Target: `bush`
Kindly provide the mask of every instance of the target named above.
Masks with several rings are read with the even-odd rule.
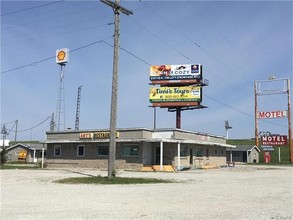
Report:
[[[2,149],[1,154],[1,160],[0,158],[1,165],[7,162],[7,153],[6,149]]]

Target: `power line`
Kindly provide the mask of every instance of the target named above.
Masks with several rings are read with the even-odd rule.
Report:
[[[232,47],[243,57],[246,62],[252,66],[257,70],[259,71],[258,67],[249,60],[248,57],[243,54],[241,50],[234,45],[223,33],[216,25],[212,22],[211,21],[200,9],[190,2],[189,2],[199,13],[215,30],[219,33],[228,44]]]
[[[150,66],[152,65],[148,62],[139,57],[126,49],[121,47],[120,45],[119,48],[132,56],[144,63],[148,65],[149,66]],[[113,45],[109,44],[108,42],[104,41],[104,43],[113,48]]]
[[[46,122],[50,117],[51,119],[51,115],[49,116],[44,120],[36,125],[30,128],[22,130],[17,130],[18,133],[19,132],[24,132],[29,131],[41,125]],[[16,131],[12,131],[15,132],[16,132]]]
[[[234,107],[229,105],[217,100],[216,99],[209,96],[205,94],[202,95],[204,96],[211,99],[212,100],[231,109],[247,116],[253,119],[255,118],[255,116],[242,111]],[[270,122],[271,121],[262,120],[260,121],[266,122],[266,123],[275,125],[280,127],[284,127],[286,128],[287,126],[282,125]]]
[[[21,12],[34,9],[37,8],[48,6],[49,5],[56,4],[66,1],[64,0],[60,0],[62,1],[58,1],[44,4],[31,7],[22,9],[15,11],[10,12],[2,14],[0,16],[5,16]]]
[[[174,50],[185,58],[193,62],[195,62],[194,61],[181,52],[179,51],[164,40],[142,25],[137,22],[133,19],[131,20],[149,33],[156,37],[158,39],[163,42],[169,47]],[[218,103],[223,105],[233,110],[252,118],[254,118],[255,117],[251,115],[236,108],[219,101],[214,98],[211,97],[206,95],[206,97],[207,97]],[[203,50],[215,59],[217,59],[215,56],[211,54],[203,48],[198,44],[194,42],[187,36],[179,30],[176,28],[174,28],[178,31],[195,45]],[[233,86],[232,84],[219,77],[217,74],[212,74],[214,75],[219,79],[228,84],[230,84]],[[266,121],[264,121],[270,124],[276,125],[281,127],[285,127],[285,126],[278,124],[273,123]],[[220,62],[223,64],[228,68],[233,71],[232,69],[221,61],[218,60],[218,62]],[[172,24],[161,16],[159,15],[162,18],[168,23],[172,26],[173,26]],[[243,91],[238,88],[236,88],[237,90],[242,92]],[[212,73],[211,71],[208,72]],[[144,62],[146,63],[147,62],[143,61]],[[139,59],[141,60],[140,57]]]
[[[165,18],[160,14],[158,13],[148,5],[145,3],[141,1],[139,1],[143,4],[149,8],[150,8],[150,10],[163,20],[175,30],[183,36],[195,46],[203,51],[218,62],[219,63],[226,67],[228,69],[233,73],[237,73],[238,72],[232,69],[232,68],[222,61],[215,56],[207,50],[193,40],[187,35],[178,28],[172,24],[169,20]],[[237,74],[246,81],[250,83],[250,82],[245,79],[241,74]]]
[[[17,67],[9,70],[3,71],[2,70],[1,75],[5,73],[11,72],[17,70],[25,68],[29,66],[34,66],[38,64],[49,60],[57,58],[55,57],[57,56],[53,56],[51,57],[50,57],[40,60],[33,62],[32,63]],[[89,47],[98,43],[104,42],[106,40],[113,37],[114,36],[109,36],[111,37],[108,37],[104,39],[97,41],[91,43],[80,47],[75,49],[71,50],[71,53],[75,52],[82,49]]]

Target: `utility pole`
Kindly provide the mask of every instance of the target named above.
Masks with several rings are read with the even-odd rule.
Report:
[[[50,124],[50,132],[53,132],[55,129],[54,114],[54,113],[52,113]]]
[[[118,86],[118,72],[119,50],[119,16],[121,12],[126,15],[131,15],[134,13],[133,12],[119,5],[119,0],[115,0],[115,2],[114,2],[107,0],[99,0],[103,3],[109,6],[113,9],[115,17],[114,38],[114,50],[113,65],[112,88],[111,104],[110,127],[110,140],[109,149],[108,172],[108,178],[116,177],[115,176],[115,172],[116,140],[116,130],[117,108]]]
[[[18,125],[18,120],[15,121],[16,126],[15,133],[15,140],[13,141],[17,141]]]
[[[8,133],[6,129],[5,124],[4,124],[2,128],[1,133],[3,136],[3,150],[5,150],[5,142],[6,136]]]
[[[288,102],[287,100],[288,108],[288,132],[289,146],[290,162],[293,163],[293,146],[292,129],[292,122],[291,113],[292,115],[291,106],[290,85],[290,81],[291,80],[287,79],[287,94]]]

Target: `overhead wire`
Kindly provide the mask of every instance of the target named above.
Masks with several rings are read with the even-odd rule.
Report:
[[[51,16],[47,17],[44,17],[44,13],[42,13],[42,18],[38,17],[36,18],[38,19],[29,22],[23,23],[18,23],[18,25],[22,27],[33,24],[39,23],[50,20],[55,19],[61,20],[60,19],[60,17],[65,17],[69,15],[73,14],[77,15],[78,13],[83,12],[94,9],[99,7],[100,6],[96,6],[92,7],[91,5],[91,7],[80,9],[72,11],[66,13],[62,7],[62,14],[57,15],[55,14]],[[3,27],[2,30],[5,30],[10,29],[16,27],[14,26],[6,26],[8,27]],[[56,8],[55,10],[52,12],[56,12]],[[77,22],[73,23],[76,24],[76,23]]]
[[[197,7],[191,2],[189,0],[189,4],[193,6],[192,7],[196,9],[203,18],[215,29],[228,44],[238,52],[247,63],[255,68],[255,69],[259,71],[259,68],[253,63],[249,60],[247,56],[245,56],[243,52],[230,41],[224,34],[209,18]]]
[[[31,128],[21,130],[17,130],[17,132],[23,132],[29,131],[41,125],[46,122],[50,117],[51,119],[51,115],[49,116],[45,119],[39,123],[34,126],[30,127]],[[12,132],[16,132],[15,130]]]
[[[10,12],[4,13],[5,14],[0,14],[1,18],[3,16],[5,16],[21,12],[30,10],[38,8],[43,7],[50,5],[56,4],[66,1],[64,0],[59,0],[61,1],[56,1],[52,2],[39,5],[31,7],[18,10]]]
[[[206,49],[203,47],[198,43],[191,39],[188,35],[183,32],[160,14],[155,10],[147,4],[145,2],[141,1],[140,2],[146,6],[154,13],[175,30],[179,33],[190,42],[195,46],[203,51],[219,63],[226,67],[228,69],[233,73],[237,73],[238,72],[234,70],[226,64],[211,53]],[[210,71],[208,72],[212,73],[215,77],[216,76],[219,74],[215,74]],[[249,81],[248,81],[239,74],[238,75],[240,76],[246,81],[250,83]],[[232,84],[225,80],[221,80],[229,84]]]
[[[174,47],[169,44],[169,43],[162,39],[157,35],[152,32],[139,23],[132,19],[135,23],[154,36],[166,44],[166,45],[174,50],[182,56],[190,61],[194,62],[194,61],[183,53],[178,50]],[[24,68],[29,66],[36,65],[42,62],[55,58],[55,56],[44,59],[32,63],[18,67],[5,71],[1,72],[1,74]],[[75,49],[70,52],[72,52],[77,51],[84,48],[91,46],[97,43],[101,43],[102,42],[112,47],[113,46],[106,42],[106,40],[112,37],[112,36],[105,39],[97,41],[91,43]],[[219,101],[209,96],[205,95],[207,97],[217,102],[234,110],[246,115],[250,117],[255,117],[242,111],[226,104]],[[148,65],[152,65],[150,63],[146,61],[124,48],[120,47],[120,49],[124,51],[142,62]],[[206,50],[205,49],[195,42],[193,42],[194,45],[204,50]]]
[[[203,48],[197,43],[192,40],[186,35],[179,30],[167,20],[157,13],[156,11],[152,10],[153,11],[160,17],[173,27],[176,31],[178,31],[185,37],[189,40],[196,46],[200,48],[211,56],[219,62],[221,63],[234,72],[231,68],[221,61],[217,59],[214,55],[210,54],[208,51]],[[138,23],[138,22],[131,18],[134,22],[140,26],[145,30],[150,33],[161,41],[184,57],[193,62],[195,62],[181,52],[180,52],[164,40],[157,35],[153,33],[153,32],[146,28],[142,25]],[[209,96],[205,96],[221,104],[247,116],[254,118],[255,117],[251,115],[224,103],[217,100]],[[285,127],[285,126],[267,121],[264,121],[270,124],[273,124],[278,126]],[[216,77],[229,84],[231,84],[225,80],[222,79],[215,74],[214,74]],[[145,2],[140,1],[140,2],[149,7],[149,6],[144,3]],[[240,91],[242,91],[238,89],[239,88],[235,88],[237,89]]]
[[[30,66],[34,66],[38,64],[49,60],[57,58],[55,57],[57,56],[52,56],[41,60],[35,61],[31,63],[17,67],[7,70],[1,72],[1,75],[5,73],[11,72],[17,70],[25,68]],[[79,50],[89,47],[98,43],[100,43],[108,39],[113,37],[114,36],[110,36],[108,37],[107,37],[101,40],[95,41],[86,45],[76,48],[72,50],[71,49],[71,54],[72,53]]]

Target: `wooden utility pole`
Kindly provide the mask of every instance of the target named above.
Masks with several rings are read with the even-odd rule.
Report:
[[[288,104],[287,102],[288,106],[288,132],[289,146],[290,162],[293,163],[293,148],[292,131],[292,122],[291,113],[292,115],[291,106],[290,89],[290,81],[291,80],[287,79],[287,90]]]
[[[116,177],[115,176],[115,166],[116,146],[116,130],[117,108],[118,86],[118,72],[119,50],[119,16],[121,12],[126,15],[133,15],[132,11],[129,10],[119,5],[119,0],[115,0],[115,2],[114,2],[107,0],[99,0],[103,3],[109,6],[113,9],[115,17],[114,38],[114,50],[113,65],[112,88],[111,104],[110,127],[110,139],[109,149],[108,172],[108,178]]]

